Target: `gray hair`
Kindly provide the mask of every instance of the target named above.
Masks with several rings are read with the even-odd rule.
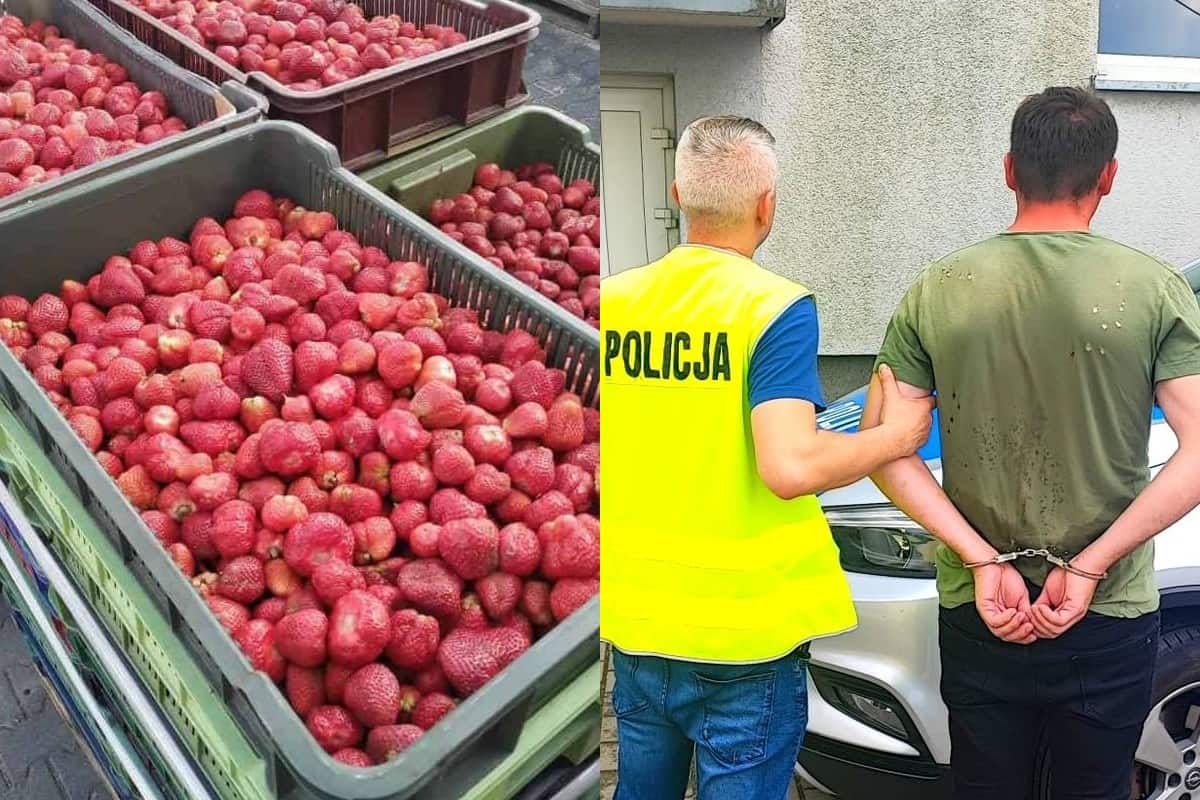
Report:
[[[778,172],[774,137],[763,125],[749,118],[732,116],[712,116],[696,119],[685,129],[679,140],[675,160],[675,180],[681,208],[690,223],[717,229],[726,228],[743,221],[751,214],[759,197],[775,188]]]

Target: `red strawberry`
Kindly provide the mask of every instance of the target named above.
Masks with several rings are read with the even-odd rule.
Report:
[[[544,361],[545,355],[536,338],[524,330],[517,328],[508,333],[503,345],[499,360],[504,365],[514,370],[525,363],[531,361]]]
[[[261,511],[262,523],[267,529],[280,533],[284,533],[292,527],[305,519],[308,515],[308,510],[300,499],[292,495],[277,495],[269,498],[263,505]]]
[[[234,638],[254,668],[264,672],[275,682],[283,681],[286,673],[286,661],[279,653],[274,644],[274,625],[264,620],[251,619],[239,627],[234,633]]]
[[[551,590],[549,584],[542,581],[531,580],[526,582],[522,590],[522,595],[519,604],[520,611],[530,619],[538,628],[545,628],[553,624],[555,620],[550,603]]]
[[[333,754],[333,759],[340,763],[355,767],[364,768],[374,766],[374,762],[366,752],[357,748],[343,748]]]
[[[456,615],[460,610],[463,582],[459,577],[448,569],[444,563],[436,559],[420,559],[404,565],[400,570],[397,581],[397,586],[404,594],[406,600],[419,610],[439,618],[450,618]]]
[[[504,572],[494,572],[475,581],[475,588],[482,606],[492,620],[500,621],[508,617],[515,609],[521,595],[522,583],[520,578]]]
[[[116,480],[117,486],[133,506],[142,510],[147,510],[155,508],[158,492],[158,488],[143,466],[137,465],[123,472]]]
[[[368,733],[366,751],[376,764],[382,764],[394,758],[410,746],[422,735],[423,731],[420,727],[410,724],[380,726],[373,729]]]
[[[236,497],[238,488],[237,480],[233,475],[222,472],[215,472],[196,477],[188,486],[189,494],[198,509],[205,511],[212,511]]]
[[[474,458],[478,462],[502,466],[512,453],[512,443],[507,432],[501,426],[485,424],[468,426],[464,433],[464,445]]]
[[[438,661],[447,678],[457,691],[464,696],[471,695],[494,677],[528,648],[529,642],[519,632],[506,628],[465,629],[460,627],[449,633],[439,647]]]
[[[439,381],[435,380],[427,383],[418,390],[410,402],[409,410],[427,429],[450,428],[458,425],[462,420],[466,405],[461,392]]]
[[[251,503],[257,509],[262,509],[268,499],[273,496],[284,493],[285,488],[282,481],[272,476],[244,482],[239,490],[239,498]]]
[[[593,478],[588,472],[577,466],[567,463],[556,466],[554,489],[563,494],[572,504],[576,512],[582,513],[590,508],[595,495]]]
[[[395,547],[397,533],[388,517],[376,515],[351,525],[356,540],[355,557],[355,564],[366,564],[377,563],[388,558]],[[372,496],[379,497],[372,492]]]
[[[304,667],[318,667],[326,662],[326,643],[329,621],[324,612],[313,607],[287,614],[275,626],[275,640],[277,649],[291,663]]]
[[[326,419],[336,419],[343,416],[353,407],[356,394],[354,382],[350,377],[340,374],[335,374],[320,382],[309,390],[308,396],[317,413]]]
[[[539,439],[547,433],[549,423],[547,411],[539,404],[531,401],[518,406],[503,420],[503,430],[510,436],[514,438],[520,438]]]
[[[366,588],[366,582],[362,573],[348,562],[339,560],[332,560],[318,565],[311,575],[311,585],[318,597],[327,605],[332,606],[344,595],[354,590]]]
[[[545,447],[535,447],[515,453],[505,462],[505,470],[512,480],[513,486],[530,495],[536,497],[551,489],[555,478],[555,469],[553,453]]]
[[[538,529],[538,538],[543,543],[542,574],[551,579],[568,578],[593,578],[599,575],[600,559],[598,538],[575,516],[561,516]]]
[[[391,495],[396,501],[406,501],[411,500],[424,501],[430,499],[437,487],[436,481],[432,472],[426,467],[415,461],[408,461],[396,464],[391,468],[389,479]]]
[[[240,401],[239,419],[243,426],[252,434],[258,431],[266,421],[279,417],[275,407],[267,398],[259,396],[245,398]]]
[[[361,522],[369,518],[379,516],[382,512],[382,501],[378,494],[364,487],[354,484],[345,484],[335,488],[330,494],[330,511],[340,516],[348,522]]]
[[[193,407],[193,415],[200,420],[232,420],[238,418],[241,407],[241,400],[234,391],[224,384],[212,384],[203,388],[197,393]]]
[[[69,314],[66,304],[57,296],[50,294],[42,294],[32,303],[27,316],[27,322],[29,330],[34,336],[39,337],[48,332],[63,332],[67,330],[69,318]]]
[[[286,605],[286,598],[276,596],[267,598],[258,603],[254,610],[254,618],[265,620],[273,624],[277,624],[285,615]]]
[[[253,548],[256,536],[256,512],[253,506],[244,500],[230,498],[213,512],[212,521],[212,539],[214,545],[223,558],[227,559],[248,554]]]
[[[566,455],[565,463],[571,464],[579,467],[590,474],[597,471],[599,464],[599,442],[592,442],[581,446],[573,450]]]
[[[358,668],[378,658],[383,651],[390,638],[390,631],[388,610],[380,600],[364,590],[353,590],[340,598],[335,605],[331,615],[328,641],[329,657],[333,661],[344,666]]]
[[[438,490],[429,501],[429,515],[432,522],[442,525],[454,520],[486,517],[486,508],[455,489],[448,488]]]
[[[207,561],[214,560],[220,555],[212,542],[212,516],[210,512],[197,511],[186,516],[182,519],[181,532],[181,540],[192,552],[196,557]]]
[[[191,551],[186,545],[180,542],[170,545],[167,549],[169,554],[174,562],[185,576],[190,578],[195,573],[195,560]]]
[[[179,525],[173,518],[159,510],[155,509],[141,512],[141,517],[147,526],[165,547],[175,543],[179,537]]]
[[[251,390],[275,402],[279,402],[292,387],[294,361],[291,349],[281,341],[274,339],[265,339],[253,347],[245,356],[242,362],[241,376]]]
[[[499,561],[500,569],[507,573],[522,577],[532,574],[541,562],[542,550],[538,536],[530,527],[521,523],[513,523],[499,530]]]
[[[318,566],[332,560],[338,560],[350,563],[354,548],[354,536],[348,525],[339,516],[326,512],[316,512],[309,515],[306,519],[292,527],[286,534],[284,545],[284,557],[290,567],[301,576],[309,577]]]
[[[264,566],[265,579],[268,590],[274,595],[290,600],[292,595],[298,591],[302,584],[301,578],[288,566],[283,558],[277,557],[265,561]]]
[[[432,692],[421,697],[413,708],[411,719],[412,723],[427,731],[455,708],[456,704],[452,698],[441,692]]]
[[[307,424],[295,422],[282,422],[265,426],[259,433],[260,438],[259,453],[263,466],[270,471],[284,477],[293,477],[309,472],[316,463],[321,453],[320,445],[311,427]]]
[[[347,452],[335,450],[326,450],[321,453],[315,466],[310,470],[310,475],[322,489],[331,490],[343,484],[353,483],[355,476],[355,461]]]
[[[392,389],[401,389],[411,385],[421,371],[424,355],[420,347],[410,341],[400,341],[386,346],[378,354],[377,369],[382,380]]]
[[[401,687],[395,675],[388,667],[378,663],[370,663],[358,669],[349,679],[344,688],[343,696],[345,705],[364,727],[373,728],[394,724],[399,714],[401,701]]]
[[[310,514],[321,511],[327,511],[329,502],[328,493],[321,489],[310,476],[302,476],[287,487],[287,492],[299,498],[306,507]]]
[[[439,553],[444,561],[463,579],[470,580],[482,578],[498,566],[498,531],[494,523],[487,519],[470,518],[449,521],[443,527],[439,536]]]
[[[244,555],[232,559],[225,564],[218,574],[216,589],[217,593],[231,600],[245,604],[253,603],[265,592],[265,581],[262,562],[252,555]]]
[[[244,432],[239,424],[230,420],[221,420],[217,421],[196,421],[186,422],[180,426],[180,436],[191,448],[215,457],[224,452],[234,453],[241,445],[245,437]]]
[[[386,496],[390,490],[390,460],[384,453],[377,451],[370,451],[360,457],[358,467],[358,482],[382,495]]]
[[[350,712],[341,706],[333,705],[322,705],[313,709],[306,718],[306,726],[318,743],[326,752],[333,753],[348,747],[354,747],[362,741],[363,729]]]
[[[455,444],[451,444],[439,448],[434,451],[432,462],[432,471],[434,476],[441,484],[455,486],[461,485],[469,480],[475,474],[475,460],[465,447]]]
[[[515,368],[510,386],[514,400],[518,403],[535,402],[548,410],[561,392],[565,383],[565,373],[560,370],[548,368],[536,361],[529,361]]]
[[[548,413],[547,429],[542,441],[545,445],[558,452],[570,451],[584,443],[584,425],[583,408],[577,395],[566,393],[555,399]]]
[[[323,671],[319,669],[312,669],[290,664],[286,672],[286,691],[288,699],[295,711],[301,718],[305,718],[317,707],[326,703]]]
[[[353,409],[351,412],[334,423],[334,428],[337,440],[341,447],[352,456],[360,457],[378,449],[380,445],[379,434],[376,421],[365,414]],[[426,433],[414,422],[413,429],[421,434]],[[404,446],[416,446],[418,440]]]
[[[555,619],[561,621],[582,606],[592,597],[599,593],[599,580],[595,578],[564,578],[556,583],[550,593],[549,600],[550,606]]]
[[[431,441],[431,435],[421,425],[415,416],[410,411],[392,410],[382,415],[377,422],[379,442],[388,456],[398,461],[408,461],[414,459],[425,451]]]
[[[526,510],[523,520],[530,528],[538,530],[545,524],[565,515],[572,515],[575,511],[574,505],[565,495],[558,491],[551,490],[534,500]]]
[[[219,595],[209,594],[205,599],[218,622],[231,634],[251,618],[249,610],[240,603]]]
[[[385,650],[387,658],[397,667],[415,671],[423,669],[432,664],[436,657],[440,634],[439,624],[434,617],[424,615],[413,609],[403,609],[393,613],[390,619],[391,635]]]
[[[436,558],[438,554],[438,543],[441,527],[433,523],[425,522],[416,526],[409,534],[409,546],[413,554],[419,558]]]

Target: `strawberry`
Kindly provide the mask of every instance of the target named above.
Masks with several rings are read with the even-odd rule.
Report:
[[[351,523],[361,522],[369,518],[379,516],[382,512],[382,501],[379,495],[367,488],[354,484],[344,484],[333,489],[330,494],[330,511],[336,514]]]
[[[414,609],[402,609],[392,614],[390,619],[391,635],[384,652],[391,663],[401,668],[414,671],[424,669],[433,663],[436,657],[440,634],[439,624],[434,617],[424,615]]]
[[[359,458],[357,479],[359,483],[384,496],[390,492],[390,460],[384,453],[377,451],[369,451]]]
[[[502,413],[510,408],[512,399],[511,391],[507,383],[501,379],[488,377],[481,381],[475,389],[473,399],[475,403],[485,410],[495,414]]]
[[[425,354],[418,345],[410,341],[400,341],[388,345],[378,352],[377,369],[380,376],[386,385],[394,389],[400,389],[410,386],[420,373]]]
[[[494,523],[487,519],[469,518],[449,521],[443,527],[439,536],[439,555],[461,577],[466,580],[480,579],[498,566],[498,531]]]
[[[245,217],[274,218],[276,214],[274,200],[268,192],[256,189],[245,193],[235,202],[233,213],[235,217]]]
[[[565,385],[565,373],[560,370],[548,368],[536,361],[529,361],[515,368],[510,386],[514,400],[519,404],[527,402],[536,402],[545,409],[549,410]]]
[[[240,401],[239,420],[249,433],[253,434],[259,430],[265,422],[278,417],[278,412],[270,400],[262,396],[246,397]]]
[[[428,327],[416,327],[407,331],[404,335],[404,340],[417,345],[421,351],[422,359],[434,356],[445,356],[448,351],[444,341],[440,334]],[[418,373],[420,365],[418,363]]]
[[[498,466],[502,466],[512,453],[512,443],[506,430],[496,425],[486,424],[467,426],[463,438],[463,444],[477,462],[492,464]]]
[[[123,472],[116,480],[117,485],[129,502],[137,508],[143,510],[147,510],[155,508],[158,492],[158,487],[148,474],[143,466],[137,465]]]
[[[284,559],[280,557],[275,557],[264,562],[264,575],[267,588],[273,595],[289,599],[302,585],[301,578],[289,567]]]
[[[157,505],[158,509],[176,521],[181,521],[196,510],[195,503],[191,500],[187,485],[177,481],[163,487],[159,494]]]
[[[216,559],[219,555],[212,541],[212,516],[210,512],[197,511],[186,516],[182,519],[181,532],[181,540],[193,553],[196,557],[207,561]]]
[[[538,537],[543,546],[541,573],[550,579],[571,578],[593,578],[599,575],[600,563],[599,540],[577,517],[566,515],[546,523],[539,528]]]
[[[447,568],[443,562],[437,559],[420,559],[404,565],[400,570],[397,580],[397,586],[404,594],[406,600],[419,610],[439,618],[446,618],[455,616],[460,608],[463,585],[462,580]]]
[[[527,576],[533,573],[541,562],[542,550],[538,535],[528,526],[521,523],[512,523],[499,530],[499,566],[503,572],[518,576]]]
[[[294,481],[287,488],[287,492],[299,498],[311,514],[317,512],[328,510],[329,500],[328,493],[321,489],[310,476],[304,476]]]
[[[374,766],[374,762],[366,752],[357,748],[347,747],[339,750],[332,755],[333,759],[338,762],[350,766],[363,768]]]
[[[465,629],[460,627],[449,633],[439,646],[438,661],[448,680],[461,695],[466,696],[478,690],[527,649],[530,643],[519,633],[511,629],[501,628]]]
[[[474,582],[475,589],[484,610],[493,620],[500,621],[508,617],[515,609],[521,595],[522,583],[520,577],[502,572],[494,572]]]
[[[415,705],[412,711],[411,719],[412,723],[427,731],[455,708],[456,704],[452,698],[441,692],[432,692],[422,696]]]
[[[414,500],[405,500],[395,504],[389,516],[389,521],[397,538],[401,540],[407,540],[411,532],[418,526],[428,521],[428,510],[424,503]]]
[[[451,444],[439,448],[434,451],[432,461],[432,471],[435,478],[443,485],[457,486],[465,483],[475,474],[475,460],[465,447],[455,444]]]
[[[356,564],[362,565],[380,562],[388,558],[395,547],[397,533],[388,517],[376,515],[350,525],[356,541],[354,560]],[[378,498],[372,491],[371,496]]]
[[[589,473],[580,467],[567,463],[563,463],[556,466],[554,489],[563,494],[572,504],[577,513],[585,512],[591,507],[595,496],[594,480]]]
[[[262,562],[250,555],[242,555],[228,561],[219,572],[216,587],[217,593],[231,600],[245,604],[253,603],[265,592],[265,581]]]
[[[366,727],[375,728],[394,724],[400,711],[401,697],[399,681],[391,670],[382,664],[370,663],[356,670],[346,683],[343,694],[343,701],[352,714]]]
[[[350,563],[354,548],[354,536],[348,525],[339,516],[326,512],[314,512],[287,532],[284,543],[284,557],[290,567],[298,574],[305,577],[311,576],[319,565],[332,560],[338,560]]]
[[[211,420],[232,420],[238,418],[241,408],[241,400],[235,392],[224,384],[212,384],[203,388],[197,393],[193,407],[194,418],[204,421]]]
[[[311,575],[312,588],[320,599],[328,606],[332,606],[343,596],[353,590],[367,588],[364,576],[348,562],[339,560],[331,560],[318,565]]]
[[[380,726],[373,729],[368,733],[366,750],[370,758],[377,764],[382,764],[394,758],[410,746],[423,734],[423,730],[418,726],[410,724]]]
[[[27,319],[28,328],[33,335],[39,337],[45,333],[53,331],[62,332],[67,330],[69,317],[66,304],[57,296],[50,294],[42,294],[30,306]]]
[[[383,651],[390,638],[390,629],[387,609],[380,600],[364,590],[353,590],[339,598],[330,617],[330,628],[328,640],[329,657],[333,661],[344,666],[358,668],[378,658]]]
[[[240,447],[246,436],[238,423],[228,420],[218,421],[196,421],[186,422],[180,426],[180,436],[192,449],[208,454],[214,458],[221,453],[234,452]]]
[[[464,490],[468,498],[483,505],[490,505],[501,501],[511,493],[511,480],[508,475],[490,464],[481,464],[476,469],[474,473],[464,486]]]
[[[275,626],[275,640],[277,649],[290,663],[303,667],[319,667],[326,662],[326,643],[329,621],[324,612],[313,607],[287,614]]]
[[[438,540],[440,536],[441,526],[426,521],[416,526],[409,534],[409,546],[413,554],[419,558],[436,558],[438,554]]]
[[[355,384],[351,378],[342,374],[335,374],[320,382],[309,390],[308,396],[317,413],[326,419],[336,419],[345,415],[354,405],[356,393]]]
[[[259,602],[255,607],[253,618],[267,621],[276,624],[282,619],[285,613],[286,605],[286,600],[282,597],[269,597]]]
[[[414,459],[425,451],[432,439],[428,431],[423,429],[419,420],[410,411],[392,410],[382,415],[377,422],[379,443],[388,456],[398,461],[408,461]]]
[[[251,618],[249,610],[243,604],[219,595],[211,594],[205,598],[211,611],[221,625],[231,634]]]
[[[529,527],[535,530],[539,530],[541,526],[565,515],[572,515],[575,511],[574,505],[563,493],[552,489],[536,499],[526,508],[523,520]]]
[[[555,478],[555,468],[553,454],[547,447],[537,447],[516,452],[505,461],[505,470],[512,480],[513,487],[536,497],[551,489]]]
[[[434,475],[428,468],[415,461],[406,461],[394,465],[391,469],[389,476],[389,484],[392,498],[398,501],[405,501],[409,500],[426,501],[432,496],[437,487]]]
[[[289,701],[295,711],[301,718],[305,718],[317,707],[325,704],[326,700],[324,682],[324,675],[321,669],[315,669],[302,667],[292,663],[287,667],[286,676],[286,693]]]
[[[316,464],[309,473],[322,489],[331,490],[343,484],[352,483],[355,478],[355,461],[347,452],[335,450],[326,450],[321,453]]]
[[[545,435],[549,427],[548,412],[538,403],[530,401],[518,406],[504,418],[503,429],[510,437],[517,438],[539,439]]]
[[[576,395],[565,393],[556,398],[550,408],[547,417],[547,428],[542,441],[548,447],[557,452],[570,451],[584,443],[584,423],[583,410],[580,400]]]
[[[195,573],[195,559],[191,551],[186,545],[181,542],[170,545],[167,549],[172,560],[186,577],[190,578]]]
[[[222,343],[228,341],[233,310],[229,305],[218,300],[208,299],[194,303],[188,310],[188,320],[190,328],[198,337],[212,340]]]
[[[542,581],[531,580],[526,582],[523,587],[519,607],[520,611],[525,615],[539,628],[546,628],[553,624],[555,620],[550,603],[551,588],[548,584]]]
[[[435,524],[443,525],[453,520],[486,517],[486,508],[455,489],[447,488],[436,491],[429,502],[429,512],[430,518]]]
[[[264,620],[251,619],[239,627],[234,633],[234,638],[249,660],[253,668],[263,671],[275,682],[283,681],[286,673],[286,661],[279,653],[274,643],[274,625]]]
[[[461,392],[437,380],[433,380],[421,387],[412,398],[408,410],[428,429],[456,427],[462,420],[466,404]]]
[[[292,350],[285,344],[275,339],[264,339],[252,348],[246,355],[242,363],[242,378],[250,389],[274,402],[281,401],[284,394],[290,390],[292,385],[294,360]]]
[[[536,338],[519,327],[509,332],[505,338],[499,359],[500,363],[514,370],[526,363],[532,361],[544,361],[545,355]]]
[[[380,448],[380,437],[376,422],[364,413],[353,410],[349,414],[334,422],[334,428],[338,442],[343,449],[352,456],[361,457]],[[415,449],[425,434],[418,424],[413,423],[413,438],[410,442],[409,431],[402,432],[400,438],[393,441],[393,446]],[[394,424],[396,419],[392,418],[388,425]]]
[[[216,472],[196,477],[189,485],[188,490],[191,498],[198,509],[205,511],[212,511],[236,497],[238,489],[237,480],[233,475],[222,472]],[[248,552],[248,547],[242,552]],[[253,529],[251,522],[251,534]]]
[[[160,510],[154,509],[141,512],[141,517],[143,521],[159,541],[166,547],[178,541],[179,537],[179,525],[174,519]]]
[[[242,499],[232,499],[232,497],[222,504],[212,514],[212,538],[214,546],[223,558],[230,559],[250,553],[254,546],[256,535],[256,511],[252,505]],[[225,473],[214,473],[214,475],[225,475]]]
[[[284,477],[295,477],[310,471],[317,461],[321,452],[320,445],[311,427],[303,423],[293,422],[283,422],[265,426],[260,432],[259,454],[263,465],[267,470]]]
[[[292,527],[305,519],[308,515],[308,510],[300,499],[292,495],[280,495],[269,497],[261,508],[262,523],[267,529],[280,533],[284,533]]]
[[[306,718],[306,725],[309,731],[325,751],[331,753],[357,745],[362,741],[363,729],[348,710],[339,705],[321,705],[311,710]]]
[[[595,578],[564,578],[555,584],[549,595],[549,603],[555,620],[561,621],[583,605],[599,592],[599,580]]]

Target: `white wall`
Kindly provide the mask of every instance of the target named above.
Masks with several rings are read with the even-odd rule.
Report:
[[[703,113],[741,113],[759,118],[777,135],[783,176],[776,228],[760,258],[765,265],[810,285],[818,293],[825,355],[873,353],[895,304],[913,277],[929,260],[1007,226],[1014,208],[1000,169],[1012,113],[1021,97],[1052,84],[1086,84],[1094,68],[1097,31],[1097,0],[1009,0],[1005,2],[880,0],[870,3],[791,2],[787,20],[773,31],[602,25],[601,70],[674,74],[679,127]],[[1117,190],[1102,207],[1096,229],[1179,263],[1200,255],[1200,147],[1193,132],[1200,129],[1200,95],[1107,92],[1121,129]]]

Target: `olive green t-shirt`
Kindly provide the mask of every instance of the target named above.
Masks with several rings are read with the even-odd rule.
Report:
[[[1002,553],[1022,548],[1045,548],[1067,559],[1101,536],[1149,481],[1148,444],[1155,385],[1160,381],[1200,373],[1200,307],[1185,278],[1168,264],[1097,234],[1077,232],[1001,234],[958,251],[928,266],[905,295],[889,325],[878,361],[890,365],[900,381],[936,391],[939,410],[944,491],[976,530]],[[1112,617],[1137,617],[1159,607],[1153,574],[1153,544],[1148,542],[1117,563],[1097,588],[1092,610]],[[972,575],[944,545],[936,555],[941,605],[951,608],[974,600]],[[1026,577],[1041,586],[1051,566],[1044,559],[1021,558],[1015,564]]]

